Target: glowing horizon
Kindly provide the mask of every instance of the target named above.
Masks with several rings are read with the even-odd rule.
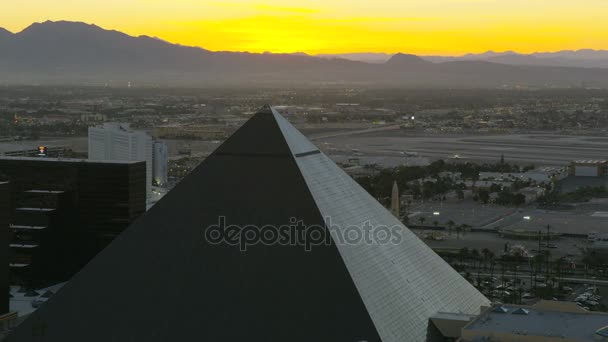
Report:
[[[280,0],[243,0],[202,2],[194,0],[82,0],[76,3],[70,0],[31,0],[0,3],[0,26],[12,32],[19,32],[34,22],[53,20],[81,21],[136,36],[143,35],[154,36],[172,43],[200,47],[213,51],[237,51],[286,53],[301,52],[310,54],[329,53],[401,52],[422,55],[457,55],[495,51],[512,51],[524,53],[587,49],[608,50],[608,22],[603,14],[608,13],[608,0],[580,0],[576,2],[568,0],[473,0],[325,0],[291,1],[287,4]]]

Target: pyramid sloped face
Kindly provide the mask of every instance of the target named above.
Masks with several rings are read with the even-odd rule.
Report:
[[[484,296],[399,221],[323,153],[301,153],[311,148],[303,142],[304,136],[283,119],[283,124],[279,124],[296,159],[299,168],[321,214],[326,221],[330,220],[334,229],[330,229],[342,256],[383,341],[425,341],[428,319],[438,311],[478,314],[481,306],[491,303]],[[361,231],[366,229],[379,232],[379,238],[389,228],[398,229],[399,233],[394,236],[395,240],[387,243],[380,239],[373,241],[358,241],[357,237],[347,240],[347,231],[354,227]],[[275,116],[280,117],[275,111]]]
[[[426,337],[428,319],[437,312],[459,312],[478,315],[481,305],[489,305],[489,301],[418,238],[331,161],[323,153],[297,158],[298,165],[323,216],[331,219],[332,226],[342,232],[349,227],[369,227],[373,232],[375,228],[385,232],[385,227],[399,227],[399,237],[392,242],[352,243],[338,243],[338,248],[373,320],[381,337],[384,342],[411,341],[424,341]]]
[[[314,246],[309,252],[302,245],[252,243],[242,252],[238,245],[208,242],[204,234],[224,216],[227,224],[241,227],[289,225],[293,217],[305,225],[323,226],[322,218],[272,115],[267,113],[255,116],[166,196],[89,264],[46,304],[21,325],[8,341],[116,342],[229,341],[276,341],[379,342],[380,338],[335,244]],[[261,142],[264,149],[258,150],[254,147]],[[270,140],[276,145],[263,145]]]
[[[7,341],[117,342],[136,341],[291,341],[366,342],[424,341],[429,317],[439,311],[477,313],[480,306],[489,302],[417,238],[282,117],[268,107],[251,119],[155,206],[132,225],[52,298],[14,331]],[[293,222],[302,222],[289,231],[298,236],[315,226],[330,237],[308,249],[308,243],[249,240],[243,237],[250,228],[293,226]],[[368,220],[372,226],[396,227],[402,239],[394,243],[345,243],[343,233],[349,227],[362,227]],[[218,226],[235,228],[242,238],[238,241],[229,238],[213,239],[209,232],[217,232]]]

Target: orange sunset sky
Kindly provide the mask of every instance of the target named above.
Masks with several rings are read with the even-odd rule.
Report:
[[[0,26],[16,33],[34,22],[49,20],[70,20],[96,24],[107,29],[114,29],[133,35],[150,35],[175,43],[202,47],[210,50],[290,52],[323,53],[365,52],[404,52],[417,54],[456,55],[470,52],[477,53],[489,50],[499,51],[512,50],[523,53],[587,48],[608,50],[608,0],[602,0],[334,0],[283,1],[243,0],[213,1],[180,0],[2,0],[0,4]]]

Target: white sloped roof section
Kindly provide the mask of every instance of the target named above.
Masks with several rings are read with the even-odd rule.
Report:
[[[288,144],[290,149],[294,155],[315,151],[319,150],[314,144],[299,131],[289,123],[286,119],[276,112],[276,110],[272,109],[272,113],[276,121]]]
[[[332,225],[343,231],[349,227],[362,227],[366,221],[370,222],[372,228],[381,226],[392,227],[400,227],[401,242],[380,244],[362,241],[358,244],[340,243],[339,231],[331,229],[333,237],[357,288],[381,337],[384,342],[411,341],[424,341],[426,337],[428,319],[438,311],[478,314],[481,305],[489,305],[489,301],[476,289],[373,198],[324,154],[317,154],[297,158],[298,165],[321,213],[326,219],[330,217]]]
[[[275,112],[276,117],[304,178],[321,213],[326,219],[330,219],[332,236],[381,338],[385,342],[422,341],[426,339],[428,319],[439,311],[478,314],[481,305],[489,305],[489,301],[406,227],[325,155],[321,153],[296,156],[301,153],[316,150],[308,140],[284,119]],[[373,229],[380,226],[396,228],[401,237],[400,242],[379,244],[360,241],[356,244],[342,243],[345,230],[351,227],[363,227],[368,220]]]

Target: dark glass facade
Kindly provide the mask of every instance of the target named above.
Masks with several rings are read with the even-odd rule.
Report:
[[[10,181],[9,192],[13,200],[9,212],[10,253],[9,262],[13,283],[36,287],[67,280],[145,211],[146,201],[146,175],[145,162],[92,162],[85,160],[74,160],[43,158],[22,158],[2,157],[0,161],[0,172]]]
[[[0,296],[0,315],[7,313],[9,310],[9,278],[8,263],[9,255],[8,251],[9,231],[9,221],[10,203],[9,198],[9,183],[2,180],[2,176],[0,174],[0,256],[0,265],[7,265],[0,268],[0,285],[1,289]]]

